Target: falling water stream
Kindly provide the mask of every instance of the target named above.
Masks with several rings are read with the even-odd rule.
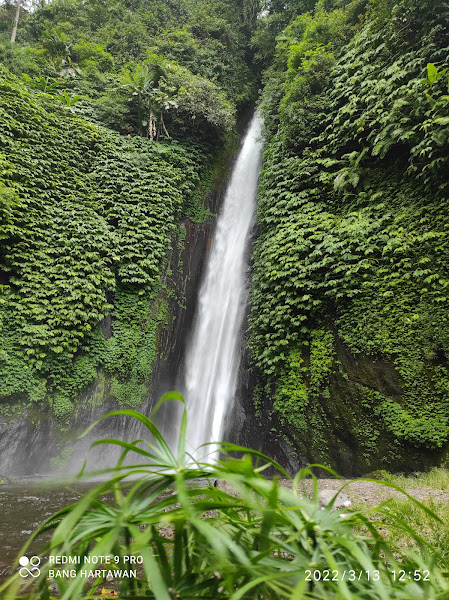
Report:
[[[247,296],[246,276],[248,239],[253,220],[258,176],[260,168],[262,144],[260,140],[261,122],[257,116],[252,120],[237,158],[219,216],[202,286],[200,290],[198,308],[185,365],[185,384],[189,423],[187,438],[191,452],[204,443],[220,440],[224,434],[226,417],[230,413],[237,385],[237,376],[240,358],[239,343]],[[0,486],[0,581],[6,577],[15,556],[30,533],[52,513],[76,498],[77,494],[73,489],[46,487],[45,481],[25,481],[12,485]],[[175,428],[171,422],[170,428],[175,435]]]
[[[261,160],[262,143],[260,139],[261,121],[257,115],[252,119],[237,158],[218,219],[204,278],[200,291],[198,308],[191,341],[187,352],[185,370],[185,384],[188,419],[187,439],[190,451],[195,451],[203,444],[221,440],[225,430],[226,416],[230,413],[235,395],[240,358],[239,343],[247,296],[246,276],[248,239],[254,216],[258,178]]]

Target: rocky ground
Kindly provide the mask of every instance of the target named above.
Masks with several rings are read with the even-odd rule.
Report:
[[[327,505],[341,488],[345,488],[339,494],[334,504],[337,509],[348,506],[359,506],[365,504],[373,507],[390,498],[407,498],[404,494],[387,483],[378,483],[370,481],[361,480],[318,478],[319,499],[322,506]],[[417,487],[407,487],[403,490],[411,496],[421,502],[432,500],[436,502],[449,502],[449,490],[439,490],[421,485]],[[305,489],[305,494],[312,494],[313,488],[313,483],[311,479],[306,479],[301,482]],[[218,487],[227,491],[231,492],[226,482],[218,481]],[[291,480],[280,480],[282,486],[291,488],[292,484]]]

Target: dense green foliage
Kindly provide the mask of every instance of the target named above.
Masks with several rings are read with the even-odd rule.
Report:
[[[258,216],[260,232],[254,256],[254,288],[252,296],[251,350],[264,376],[277,415],[304,456],[330,461],[330,437],[337,428],[360,458],[358,469],[391,461],[394,454],[406,456],[408,447],[424,452],[445,448],[449,439],[449,321],[448,152],[449,148],[448,39],[449,10],[446,3],[416,0],[374,0],[369,4],[355,0],[342,9],[318,4],[314,13],[300,14],[277,38],[276,59],[267,72],[262,104],[269,141],[262,175]],[[368,378],[360,371],[367,356],[378,375]],[[313,429],[311,449],[303,435]],[[395,368],[383,370],[378,366],[390,362]],[[348,366],[347,351],[353,355],[351,370]],[[390,441],[379,446],[381,433]]]
[[[449,439],[448,304],[448,161],[449,132],[448,7],[433,0],[302,0],[259,2],[255,0],[156,0],[150,3],[122,0],[113,5],[96,0],[59,0],[22,12],[16,44],[8,41],[9,25],[0,28],[0,59],[17,78],[2,69],[0,183],[1,370],[0,399],[49,402],[63,429],[79,408],[75,400],[98,374],[107,376],[107,395],[136,407],[145,395],[161,327],[167,320],[167,292],[161,284],[167,248],[183,216],[198,220],[206,214],[201,202],[215,159],[229,141],[237,113],[254,100],[258,73],[263,70],[264,90],[261,99],[267,143],[259,195],[259,237],[255,247],[250,348],[263,378],[254,392],[258,413],[273,416],[273,428],[304,457],[361,471],[402,463],[410,452],[423,467],[444,457]],[[8,3],[1,8],[7,24],[14,12]],[[2,402],[1,413],[8,416],[14,409]]]
[[[100,363],[112,378],[112,394],[127,404],[139,404],[146,390],[155,352],[156,325],[165,319],[163,302],[155,304],[168,244],[177,226],[177,220],[193,208],[192,198],[205,156],[197,149],[173,142],[166,146],[137,137],[129,139],[89,123],[55,107],[46,93],[28,91],[13,77],[2,71],[0,105],[2,186],[1,190],[2,228],[1,258],[2,292],[0,308],[2,325],[1,348],[1,397],[26,397],[31,401],[42,401],[48,391],[55,416],[62,422],[67,421],[74,409],[72,402],[83,388],[95,378]],[[113,336],[105,340],[98,323],[113,311]]]
[[[97,441],[118,446],[123,451],[116,467],[105,471],[110,477],[83,495],[78,501],[54,514],[35,532],[19,554],[26,555],[29,545],[47,531],[52,533],[51,540],[43,547],[39,578],[24,585],[18,572],[0,588],[3,599],[14,600],[18,597],[43,600],[55,597],[48,592],[48,575],[62,600],[97,597],[96,588],[106,583],[101,575],[89,583],[84,574],[93,561],[96,570],[132,569],[131,557],[142,560],[136,577],[121,577],[119,597],[150,598],[161,600],[197,598],[240,599],[293,598],[300,599],[371,598],[375,600],[422,598],[428,600],[447,597],[448,584],[439,565],[441,558],[439,549],[423,540],[400,518],[403,514],[381,504],[375,519],[365,510],[334,510],[340,489],[325,507],[320,506],[317,483],[314,477],[311,494],[306,493],[305,478],[312,473],[306,468],[282,486],[277,479],[265,479],[263,472],[269,466],[286,476],[281,467],[260,453],[229,444],[221,444],[225,455],[221,460],[211,459],[208,463],[196,462],[186,452],[186,414],[181,425],[177,450],[173,452],[152,421],[137,411],[124,410],[113,413],[138,419],[147,431],[146,438],[155,440],[142,446],[139,441],[128,443],[113,439]],[[435,514],[392,484],[387,484],[408,498],[408,506],[434,526],[440,523]],[[56,576],[57,557],[80,558],[70,565],[72,577]],[[412,552],[396,541],[397,537],[405,532],[415,547]],[[385,539],[386,521],[390,533],[396,537],[392,542]],[[233,458],[234,452],[245,453],[241,459]],[[125,458],[132,459],[130,464],[123,464]],[[218,478],[219,488],[213,485]]]
[[[142,131],[142,121],[149,121],[149,114],[141,119],[142,100],[151,100],[150,109],[161,108],[174,123],[166,129],[171,137],[186,128],[189,135],[192,126],[201,127],[202,108],[210,117],[215,113],[214,125],[223,110],[233,113],[224,96],[223,91],[234,105],[243,105],[255,98],[255,78],[246,62],[247,44],[245,33],[255,18],[247,9],[249,2],[232,0],[218,2],[183,0],[169,2],[158,0],[150,3],[121,1],[113,6],[97,0],[81,1],[58,0],[23,15],[18,34],[19,45],[0,38],[0,61],[18,76],[24,73],[27,84],[42,87],[57,97],[66,95],[79,98],[75,110],[90,118],[122,131]],[[191,121],[188,128],[178,119]],[[128,96],[123,93],[127,87],[130,92]]]
[[[246,62],[248,32],[256,21],[253,2],[204,2],[182,0],[145,3],[57,0],[21,11],[16,43],[8,41],[15,7],[8,3],[1,6],[0,67],[0,411],[3,417],[15,417],[25,407],[50,406],[62,432],[75,423],[84,407],[86,385],[96,380],[102,389],[89,400],[96,405],[113,398],[123,405],[139,406],[148,394],[158,335],[169,317],[167,297],[174,293],[163,284],[168,249],[176,238],[180,219],[202,220],[207,216],[203,203],[214,166],[226,147],[233,146],[236,111],[254,98],[255,78]]]

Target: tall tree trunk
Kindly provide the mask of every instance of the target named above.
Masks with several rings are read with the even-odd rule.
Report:
[[[11,37],[11,43],[15,42],[17,31],[19,19],[20,12],[21,0],[16,0],[17,2],[16,11],[12,30]]]

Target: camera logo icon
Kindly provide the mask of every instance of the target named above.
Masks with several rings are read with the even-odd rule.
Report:
[[[23,556],[19,558],[19,563],[21,566],[19,573],[22,578],[27,578],[29,575],[35,578],[40,575],[40,570],[38,567],[40,564],[40,558],[37,556],[33,556],[30,560],[27,556]]]

